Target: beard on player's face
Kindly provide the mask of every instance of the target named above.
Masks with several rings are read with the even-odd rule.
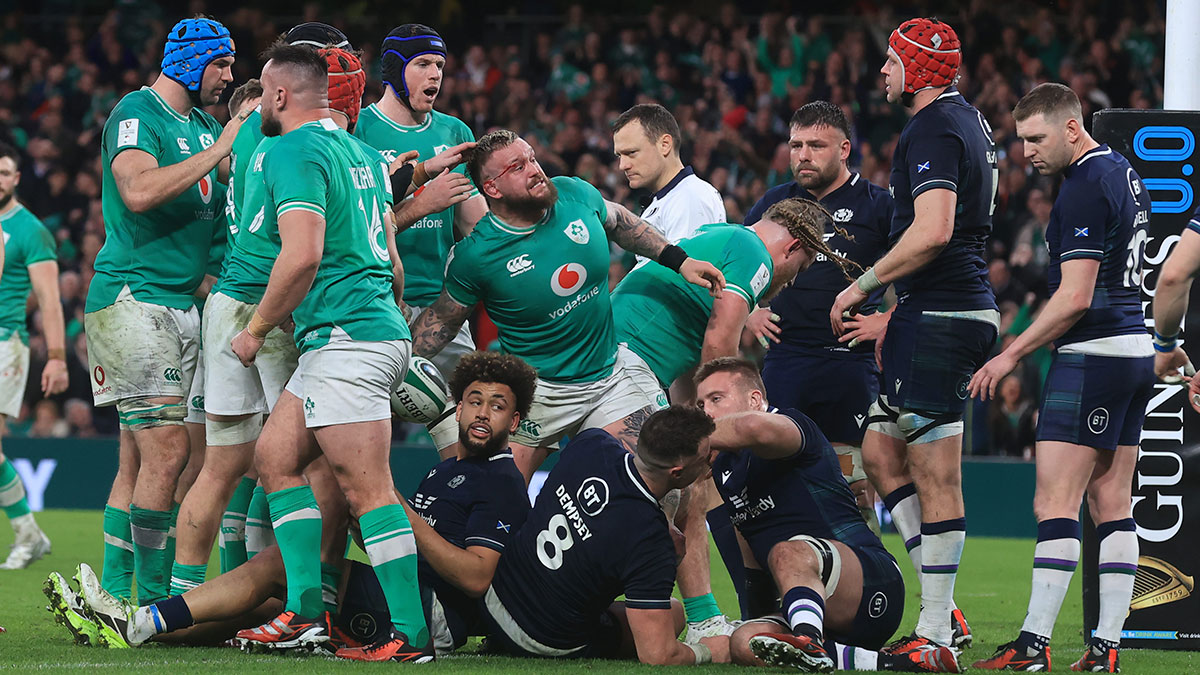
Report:
[[[12,204],[15,198],[15,184],[7,191],[0,190],[0,211],[3,211],[9,208]]]
[[[530,179],[542,193],[534,194],[530,192],[528,184],[520,195],[504,196],[503,202],[506,209],[519,215],[523,218],[537,220],[548,209],[554,205],[558,196],[558,190],[545,174],[540,172],[540,178],[534,178]],[[544,188],[540,187],[544,181]]]
[[[489,424],[477,418],[464,427],[460,422],[459,441],[466,450],[469,457],[480,458],[491,457],[504,449],[508,444],[509,434],[507,429],[499,429],[489,428],[490,434],[486,440],[479,440],[470,435],[470,427]]]
[[[269,137],[276,137],[282,135],[282,127],[281,123],[270,108],[263,106],[261,110],[261,120],[260,129],[264,136]]]

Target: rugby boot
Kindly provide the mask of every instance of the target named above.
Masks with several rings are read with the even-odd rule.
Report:
[[[421,664],[432,662],[435,658],[433,640],[429,639],[425,647],[421,648],[413,647],[404,634],[392,629],[388,635],[373,644],[359,647],[344,647],[336,651],[335,656],[344,659],[362,661],[388,661]]]
[[[56,622],[63,625],[71,634],[75,644],[83,646],[100,646],[99,629],[86,614],[81,600],[62,575],[56,572],[51,574],[43,585],[43,591],[50,603],[47,608],[54,616]]]
[[[26,568],[35,561],[43,557],[51,552],[51,541],[35,523],[16,532],[16,537],[7,559],[0,566],[1,570],[13,570]]]
[[[300,617],[291,611],[285,611],[274,619],[257,627],[238,631],[236,638],[242,650],[248,653],[275,651],[301,650],[314,651],[319,648],[323,648],[330,638],[327,623],[328,612],[313,620]]]
[[[974,668],[990,670],[1007,670],[1031,672],[1041,672],[1050,671],[1051,667],[1050,650],[1048,646],[1041,649],[1036,649],[1020,646],[1016,640],[999,646],[992,657],[976,661],[973,665]]]
[[[1120,669],[1118,648],[1109,646],[1099,643],[1093,643],[1085,652],[1082,657],[1071,666],[1071,671],[1119,673]]]
[[[920,648],[930,646],[934,647],[941,646],[928,639],[914,633],[897,639],[880,650],[883,654],[902,654]]]
[[[136,607],[127,601],[115,597],[103,589],[99,577],[89,565],[82,563],[77,569],[75,579],[80,589],[80,598],[86,614],[98,628],[100,638],[99,645],[111,648],[126,648],[139,645],[141,641],[131,641],[128,636],[130,622]]]
[[[928,643],[920,646],[915,646],[907,651],[898,653],[880,653],[877,666],[880,671],[908,672],[942,672],[956,673],[964,671],[957,660],[957,651],[951,647],[937,645],[933,643]]]
[[[773,666],[796,668],[803,672],[833,672],[836,668],[834,662],[825,649],[820,640],[806,634],[796,635],[781,633],[765,633],[750,638],[749,645],[756,657]]]
[[[961,609],[956,608],[951,611],[951,624],[953,631],[953,635],[952,646],[960,650],[968,648],[972,646],[974,637]]]

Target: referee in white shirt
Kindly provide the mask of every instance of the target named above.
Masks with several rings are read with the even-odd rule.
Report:
[[[641,215],[672,243],[692,236],[701,225],[727,222],[722,197],[716,188],[694,174],[692,167],[683,165],[680,156],[681,134],[677,121],[667,109],[657,104],[638,104],[621,114],[613,125],[614,151],[618,159],[618,167],[625,175],[632,190],[645,189],[652,192],[652,199]]]

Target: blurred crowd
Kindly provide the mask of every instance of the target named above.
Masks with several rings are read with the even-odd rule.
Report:
[[[907,17],[932,13],[955,27],[965,48],[959,88],[989,119],[999,148],[1000,175],[989,271],[1003,315],[1002,339],[1008,340],[1027,326],[1047,296],[1044,237],[1057,183],[1038,176],[1024,159],[1009,111],[1025,91],[1049,79],[1069,84],[1083,99],[1085,120],[1098,108],[1161,108],[1164,24],[1159,2],[1059,0],[1053,7],[1027,2],[906,3],[900,8],[866,1],[849,3],[842,14],[749,13],[738,4],[700,5],[712,11],[677,11],[660,7],[640,15],[598,12],[578,4],[556,7],[552,18],[515,11],[494,16],[442,10],[441,16],[404,16],[383,22],[361,8],[308,3],[294,16],[275,16],[254,8],[224,8],[197,0],[174,8],[140,0],[123,0],[104,14],[89,13],[89,3],[58,0],[43,6],[56,20],[11,11],[0,20],[0,138],[18,145],[24,154],[18,198],[54,232],[59,244],[62,296],[67,322],[71,389],[43,402],[37,384],[46,349],[31,312],[33,362],[24,411],[8,433],[56,437],[115,433],[115,414],[91,409],[82,306],[105,231],[100,206],[99,136],[107,114],[121,96],[156,77],[166,28],[181,16],[207,11],[229,26],[238,48],[235,85],[258,73],[256,55],[280,33],[301,20],[322,20],[344,28],[372,68],[366,103],[379,98],[378,43],[391,24],[414,20],[435,25],[447,39],[451,53],[436,109],[459,117],[479,135],[494,127],[509,127],[531,141],[548,173],[584,176],[611,198],[640,211],[643,195],[632,193],[613,160],[610,122],[634,103],[659,101],[674,112],[684,132],[683,159],[724,194],[729,219],[736,223],[768,187],[791,180],[786,142],[790,113],[808,100],[827,99],[843,107],[854,124],[852,168],[879,185],[887,186],[890,158],[906,113],[885,101],[879,71],[889,30]],[[1030,457],[1039,391],[1050,354],[1032,356],[1004,385],[996,403],[972,409],[969,453]],[[222,122],[229,116],[221,105],[209,110]],[[614,280],[623,272],[620,260],[613,264]]]

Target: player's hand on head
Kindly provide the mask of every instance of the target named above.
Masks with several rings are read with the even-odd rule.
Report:
[[[441,172],[447,169],[453,168],[463,161],[463,155],[466,150],[474,148],[477,144],[473,141],[469,141],[453,146],[425,161],[425,169],[430,176]]]
[[[1195,371],[1186,353],[1180,347],[1176,347],[1172,352],[1155,352],[1155,374],[1164,384],[1185,384],[1191,382]]]
[[[420,188],[413,198],[420,199],[422,206],[420,210],[427,214],[440,212],[468,199],[474,188],[469,179],[463,174],[452,172],[446,169],[436,177]]]
[[[66,362],[61,359],[50,359],[46,363],[42,373],[41,388],[44,396],[51,396],[65,391],[69,383],[69,379]]]
[[[231,342],[231,348],[244,367],[248,367],[254,363],[258,352],[262,347],[264,340],[256,338],[250,334],[247,329],[243,329],[235,336]]]
[[[711,297],[720,298],[725,285],[725,278],[721,271],[710,263],[688,257],[680,267],[679,273],[690,283],[709,289]]]
[[[747,318],[745,328],[758,342],[765,349],[769,349],[770,342],[780,343],[781,328],[777,325],[781,318],[768,308],[760,307],[751,312]]]
[[[969,397],[976,397],[983,401],[994,398],[999,383],[1014,370],[1018,361],[1005,351],[990,360],[972,376],[967,388]]]
[[[836,297],[830,313],[831,326],[835,335],[842,336],[846,331],[845,320],[856,312],[858,308],[869,297],[855,283],[851,283]]]

